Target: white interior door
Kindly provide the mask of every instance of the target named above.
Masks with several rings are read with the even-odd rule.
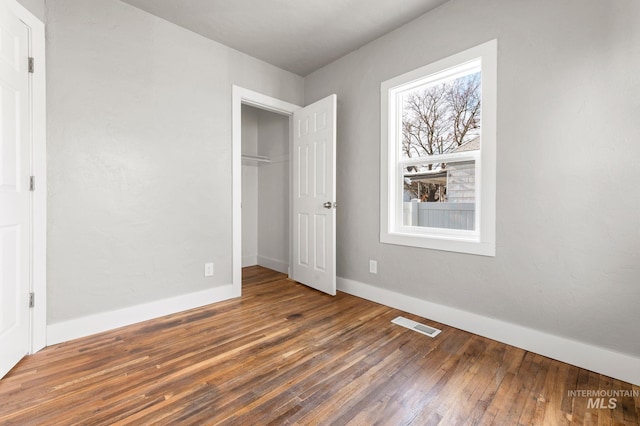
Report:
[[[29,113],[30,109],[28,66],[28,29],[8,7],[4,1],[0,1],[0,269],[0,377],[4,376],[29,350],[29,311],[30,267],[30,202],[29,181],[31,161],[31,142]]]
[[[335,228],[336,186],[335,182],[336,164],[336,95],[332,95],[313,104],[294,112],[292,169],[293,187],[292,201],[293,233],[293,259],[292,278],[296,281],[332,295],[336,293],[336,255],[335,242],[336,232]]]

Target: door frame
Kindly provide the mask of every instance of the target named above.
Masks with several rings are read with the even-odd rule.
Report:
[[[30,311],[30,322],[29,353],[34,353],[46,346],[47,342],[46,337],[47,297],[46,274],[47,183],[46,160],[46,101],[45,24],[15,0],[0,0],[6,1],[8,6],[27,27],[29,34],[29,56],[34,58],[34,73],[30,74],[29,86],[30,90],[31,126],[31,176],[35,176],[35,190],[31,194],[31,223],[30,272],[31,276],[30,290],[35,296],[35,305]]]
[[[242,163],[241,159],[242,151],[242,105],[248,105],[260,109],[280,114],[289,117],[289,156],[291,160],[292,126],[292,117],[294,112],[303,107],[268,96],[233,84],[232,89],[232,239],[233,243],[232,256],[232,291],[233,297],[241,297],[242,287],[242,212],[241,208],[242,196]],[[290,232],[289,245],[289,265],[291,265],[292,254],[291,250],[292,232]],[[291,217],[291,197],[289,197],[289,227],[292,228]],[[289,161],[289,176],[291,176],[292,161]],[[291,179],[289,179],[289,193],[291,193]]]

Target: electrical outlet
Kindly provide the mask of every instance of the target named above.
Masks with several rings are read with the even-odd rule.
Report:
[[[377,274],[377,261],[373,260],[370,260],[369,263],[369,272],[375,274]]]
[[[204,275],[205,277],[209,277],[214,275],[214,263],[212,262],[208,263],[205,263],[204,268]]]

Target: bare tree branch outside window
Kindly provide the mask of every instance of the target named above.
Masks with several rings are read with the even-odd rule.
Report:
[[[481,73],[478,72],[424,87],[420,87],[403,95],[402,124],[402,155],[406,158],[426,157],[453,152],[464,149],[462,147],[480,136],[481,122]],[[423,201],[445,201],[446,187],[438,183],[417,184],[409,179],[405,179],[405,189],[412,198],[417,198]],[[407,173],[446,169],[446,163],[430,163],[426,161],[424,166],[408,166]],[[476,146],[469,149],[479,149],[480,145]]]

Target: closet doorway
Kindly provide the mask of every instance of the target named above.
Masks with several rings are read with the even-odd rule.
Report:
[[[290,177],[289,149],[290,145],[289,117],[284,115],[247,105],[242,105],[242,263],[242,267],[258,265],[284,273],[289,275],[290,251],[290,234],[289,209]]]

